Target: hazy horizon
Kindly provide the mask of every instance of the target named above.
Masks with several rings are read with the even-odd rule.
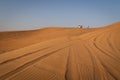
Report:
[[[34,29],[46,27],[53,26],[73,26],[75,27],[80,24],[80,25],[94,27],[98,27],[103,26],[116,22],[120,21],[120,15],[119,17],[120,11],[120,0],[111,0],[107,1],[103,0],[65,0],[10,0],[0,0],[0,29],[1,31],[6,30],[19,30],[30,29]]]

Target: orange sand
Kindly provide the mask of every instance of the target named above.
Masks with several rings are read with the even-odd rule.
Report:
[[[0,80],[120,80],[120,22],[118,22],[111,25],[100,28],[88,28],[84,29],[76,28],[46,28],[37,30],[25,31],[0,32]]]

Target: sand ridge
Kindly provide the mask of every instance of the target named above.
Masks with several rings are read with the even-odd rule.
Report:
[[[102,28],[92,28],[94,29],[88,28],[83,29],[79,28],[47,28],[38,30],[28,31],[18,32],[20,31],[12,32],[1,32],[0,35],[0,44],[1,42],[0,49],[0,80],[120,80],[120,49],[120,22],[119,22],[108,26],[106,26]]]

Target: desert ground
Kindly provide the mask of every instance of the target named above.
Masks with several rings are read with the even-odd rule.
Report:
[[[99,28],[76,28],[78,27],[72,28],[58,28],[52,27],[35,30],[23,31],[12,31],[0,32],[0,80],[120,80],[120,22],[118,22]]]

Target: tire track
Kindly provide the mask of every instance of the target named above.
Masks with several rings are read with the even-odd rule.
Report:
[[[54,75],[50,75],[52,76],[48,78],[48,80],[52,80],[55,76],[60,75],[55,72],[48,70],[47,70],[43,68],[37,67],[34,65],[33,64],[34,67],[39,69],[39,71],[44,70],[42,71],[50,72]]]
[[[110,44],[113,42],[110,42],[110,37],[112,36],[112,32],[111,35],[110,33],[107,39],[108,44],[111,48],[111,49],[113,52],[106,50],[107,51],[112,54],[113,53],[119,53],[117,49],[114,48],[114,45]],[[120,62],[119,59],[120,61],[120,56],[119,58],[120,55],[118,55],[114,54],[114,55],[116,58],[115,59]]]
[[[87,48],[85,44],[87,42],[83,41],[84,42],[79,41],[82,43],[78,44],[76,44],[76,45],[77,51],[76,49],[77,53],[76,58],[77,65],[76,63],[77,67],[76,69],[78,69],[78,75],[79,79],[77,80],[96,80],[95,77],[95,62],[90,50],[88,49],[87,51]],[[90,61],[87,63],[85,58],[88,58],[86,59]],[[85,56],[80,56],[83,55]],[[92,74],[91,72],[92,70]],[[74,78],[73,80],[75,80]],[[78,45],[78,48],[77,46]]]
[[[70,46],[69,48],[68,57],[66,65],[65,77],[65,80],[69,80],[67,79],[68,71],[69,63],[70,51]]]
[[[0,54],[2,54],[6,52],[7,51],[1,50],[0,49]]]
[[[73,43],[72,46],[69,47],[69,56],[68,55],[67,66],[66,66],[66,71],[65,71],[65,80],[74,80],[75,79],[75,80],[80,80],[80,78],[79,78],[78,67],[76,61],[77,61],[75,58],[77,56],[75,55],[77,53],[73,54],[71,49],[72,49],[72,46],[76,46]],[[71,35],[68,35],[68,40],[72,42],[73,41],[73,42],[76,41],[77,39],[73,40],[71,39]],[[73,76],[72,73],[75,73],[76,74],[76,76]],[[75,69],[75,71],[73,69]],[[72,77],[70,78],[70,77]],[[69,44],[70,45],[70,44]],[[74,62],[73,62],[74,61]],[[74,63],[74,64],[73,63]]]
[[[93,44],[98,50],[101,51],[102,53],[112,58],[113,59],[117,61],[119,61],[119,59],[118,59],[109,54],[108,53],[111,53],[109,51],[106,52],[106,51],[104,51],[103,49],[100,48],[100,47],[98,47],[97,43],[96,43],[97,41],[96,40],[97,40],[97,37],[95,37]],[[108,52],[108,53],[107,52]]]
[[[46,47],[48,48],[45,47],[39,50],[28,53],[25,54],[14,58],[14,57],[6,60],[0,61],[0,65],[10,62],[17,59],[21,58],[25,56],[27,56],[36,52],[40,52],[38,51],[42,50],[52,47],[50,46],[55,46],[61,43],[59,43],[52,45]],[[69,42],[67,41],[63,43]],[[29,46],[28,45],[28,47],[29,47]]]
[[[106,69],[106,67],[101,61],[99,57],[100,56],[95,55],[97,58],[96,62],[97,60],[99,63],[105,71],[106,72],[113,78],[116,80],[118,80],[108,69],[107,67]],[[92,60],[94,66],[95,66],[95,60],[92,59],[94,57],[90,54],[91,56],[91,60]],[[87,48],[86,51],[87,49],[89,53],[90,53],[92,52],[88,49],[90,48],[85,47]],[[94,80],[96,80],[98,78],[96,76],[96,79],[95,78],[95,73],[94,75]],[[106,78],[108,79],[108,77],[106,77],[105,79],[106,80]],[[94,67],[94,68],[95,68],[96,67]],[[94,70],[95,72],[95,69]]]
[[[65,76],[65,80],[79,80],[79,74],[77,68],[78,70],[77,66],[76,61],[75,57],[76,59],[75,54],[77,53],[73,54],[75,53],[72,53],[71,48],[72,48],[71,46],[70,51],[68,62],[67,65],[68,63],[66,72]]]
[[[89,54],[91,58],[91,61],[93,65],[93,80],[96,80],[95,75],[95,62],[90,50],[89,49],[84,43],[83,47],[84,46],[86,50]]]
[[[54,53],[67,47],[68,47],[70,46],[66,46],[62,48],[61,48],[46,54],[47,55],[44,55],[33,60],[27,63],[26,63],[12,71],[7,73],[7,74],[4,75],[0,77],[1,80],[4,80],[11,76],[20,71],[33,64],[36,62],[37,62],[42,59],[48,57],[50,55],[54,54]]]
[[[11,51],[18,50],[16,49],[11,49],[6,51],[0,52],[0,55]]]
[[[102,63],[101,64],[106,72],[116,80],[120,80],[116,78],[117,77],[113,75],[108,69],[102,62],[100,59],[98,60]]]
[[[112,34],[113,32],[111,32],[110,36],[109,36],[109,38],[107,38],[108,45],[111,47],[111,49],[113,49],[116,53],[120,52],[118,51],[117,47],[115,48],[115,45],[112,45],[112,42],[110,42],[110,39],[112,39],[112,36],[113,34]],[[117,55],[116,57],[118,57]],[[113,39],[114,39],[114,38]],[[113,41],[114,42],[114,41]],[[115,43],[114,44],[115,44]]]
[[[114,60],[118,61],[119,63],[119,60],[118,60],[114,57],[110,55],[102,49],[98,47],[96,41],[97,43],[97,40],[98,36],[96,36],[93,43],[94,47],[96,48],[104,54],[108,56],[109,57],[110,57]],[[116,80],[118,80],[108,69],[102,62],[99,57],[98,55],[98,58],[105,71]],[[109,33],[109,36],[107,38],[111,35]],[[110,53],[108,50],[107,51]],[[108,44],[109,44],[109,43],[108,42]]]
[[[80,80],[79,70],[79,66],[77,58],[79,56],[77,52],[76,55],[74,54],[76,56],[75,60],[75,64],[77,66],[75,66],[78,74],[78,78],[77,76],[78,80]],[[76,44],[76,46],[77,46],[77,45]],[[79,50],[78,51],[79,53]]]
[[[6,61],[0,63],[0,65],[2,65],[9,62],[16,60],[20,58],[26,57],[27,56],[33,54],[42,50],[48,49],[50,47],[47,47],[36,51],[25,54],[14,58],[6,60]]]
[[[108,44],[111,48],[112,49],[115,51],[116,51],[110,41],[110,39],[112,35],[113,34],[109,34],[109,35],[107,39]]]
[[[64,74],[65,80],[68,80],[68,76],[67,78],[69,72],[68,71],[69,64],[70,56],[70,51],[71,49],[70,48],[72,47],[69,47],[68,56],[66,65],[65,76]],[[68,34],[67,38],[68,38],[69,41],[72,41],[70,35],[72,34]],[[73,31],[72,29],[71,31]],[[70,46],[70,44],[68,45]]]

